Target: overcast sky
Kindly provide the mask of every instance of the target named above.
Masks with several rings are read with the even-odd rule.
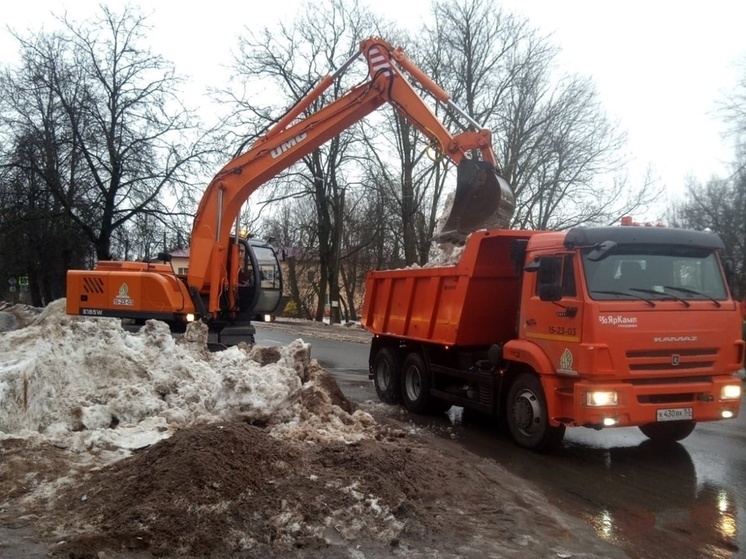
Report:
[[[717,102],[732,91],[738,80],[737,62],[746,60],[746,40],[742,31],[746,16],[746,2],[715,0],[705,2],[658,0],[595,1],[591,0],[508,0],[504,5],[513,7],[538,27],[550,33],[563,50],[562,59],[573,71],[593,76],[609,115],[619,119],[629,136],[630,146],[641,166],[651,163],[667,185],[674,191],[679,191],[688,173],[704,181],[714,174],[724,175],[728,172],[727,163],[732,154],[729,142],[723,140],[724,123],[716,113]]]
[[[746,42],[742,30],[746,17],[746,2],[733,0],[711,0],[703,2],[664,0],[506,0],[495,5],[528,18],[533,25],[549,35],[562,50],[561,59],[568,71],[593,76],[609,116],[618,120],[630,139],[629,148],[636,160],[631,177],[639,177],[649,163],[675,196],[681,191],[685,178],[690,174],[703,181],[714,174],[725,175],[732,150],[722,136],[724,125],[716,113],[716,103],[731,91],[739,78],[735,62],[746,58]],[[220,64],[227,64],[236,36],[246,25],[255,28],[274,24],[280,17],[289,22],[306,0],[287,0],[281,3],[213,0],[203,5],[163,0],[139,2],[146,13],[153,10],[153,49],[176,63],[178,72],[193,75],[197,84],[220,74]],[[100,3],[95,0],[37,0],[4,4],[2,21],[19,30],[38,29],[50,12],[61,13],[66,9],[77,19],[86,16]],[[430,0],[369,0],[372,10],[414,29],[428,11]],[[4,32],[0,37],[0,52],[8,52],[16,47]],[[112,8],[120,3],[111,0]]]

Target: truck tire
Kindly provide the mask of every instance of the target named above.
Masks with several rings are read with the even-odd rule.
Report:
[[[375,389],[378,397],[382,402],[389,404],[398,404],[401,400],[400,375],[400,365],[398,356],[395,350],[391,348],[383,348],[378,351],[374,359],[373,368],[373,377]]]
[[[553,450],[560,446],[565,433],[565,426],[550,426],[546,400],[540,379],[535,375],[528,373],[522,373],[514,381],[509,390],[506,410],[507,422],[511,436],[518,445],[536,451],[548,451]]]
[[[640,426],[639,429],[645,436],[654,441],[665,442],[674,442],[682,440],[689,436],[696,427],[696,421],[684,420],[682,421],[660,422],[650,423]]]
[[[431,385],[431,381],[429,372],[422,357],[417,353],[414,352],[407,355],[404,361],[402,369],[401,388],[401,395],[402,401],[406,409],[414,413],[423,414],[431,412],[433,401],[429,393]]]

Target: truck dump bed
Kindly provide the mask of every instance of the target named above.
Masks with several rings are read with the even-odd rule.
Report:
[[[455,265],[369,272],[366,282],[366,291],[362,314],[362,324],[374,334],[447,345],[471,346],[498,343],[515,337],[518,307],[520,296],[520,275],[511,259],[511,248],[515,240],[529,238],[535,231],[491,230],[474,232],[468,239],[459,262]]]

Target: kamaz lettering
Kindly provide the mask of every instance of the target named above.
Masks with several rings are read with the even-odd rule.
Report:
[[[285,152],[303,141],[308,137],[308,133],[304,132],[296,136],[288,141],[273,149],[270,152],[272,158],[275,159],[281,156]]]
[[[653,340],[656,343],[679,342],[696,342],[699,338],[696,336],[668,336],[664,337],[654,337]]]

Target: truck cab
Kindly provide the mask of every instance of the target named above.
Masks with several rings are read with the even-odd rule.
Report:
[[[552,235],[541,236],[527,251],[527,277],[523,287],[519,337],[535,344],[550,362],[542,379],[556,422],[597,428],[639,424],[646,431],[678,438],[688,435],[696,422],[729,418],[738,413],[739,398],[727,399],[726,387],[734,385],[732,375],[742,365],[743,353],[737,304],[730,295],[724,266],[720,256],[724,246],[718,236],[707,232],[647,227],[612,227],[587,229],[579,228],[567,231],[561,244],[551,245]]]

